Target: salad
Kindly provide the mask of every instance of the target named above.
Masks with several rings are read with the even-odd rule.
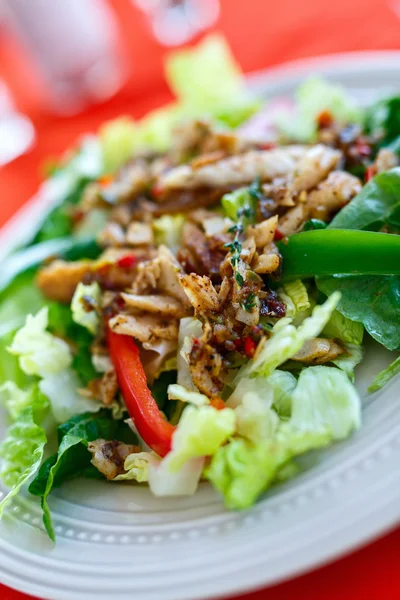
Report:
[[[390,350],[400,350],[400,98],[388,98],[367,109],[360,109],[341,87],[316,79],[307,80],[298,90],[295,99],[263,103],[251,94],[223,39],[213,34],[194,49],[175,52],[167,59],[166,74],[177,100],[137,121],[125,116],[102,126],[97,135],[88,135],[53,168],[44,187],[56,200],[28,241],[5,260],[0,277],[0,400],[8,414],[9,429],[0,446],[1,478],[9,491],[0,504],[0,514],[25,484],[42,501],[43,523],[51,539],[56,539],[48,502],[52,489],[73,478],[84,477],[147,485],[155,496],[193,495],[202,479],[212,483],[230,510],[250,507],[268,487],[296,475],[300,469],[299,456],[346,438],[361,425],[361,402],[354,384],[354,369],[363,358],[363,338],[368,335]],[[400,371],[400,356],[371,382],[370,391],[378,390]]]

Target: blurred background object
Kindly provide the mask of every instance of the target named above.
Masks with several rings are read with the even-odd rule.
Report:
[[[148,17],[154,34],[159,42],[167,46],[176,46],[186,43],[202,31],[212,26],[218,18],[220,7],[219,0],[132,0]]]
[[[30,149],[34,143],[35,135],[35,131],[32,123],[29,118],[23,115],[16,110],[12,97],[8,88],[4,82],[0,79],[0,167],[13,160]]]
[[[17,36],[37,66],[47,85],[48,97],[54,110],[62,114],[72,114],[82,109],[88,104],[105,100],[115,94],[123,82],[123,69],[122,60],[118,53],[117,42],[117,32],[115,18],[107,3],[103,0],[2,0],[3,19],[5,26]]]
[[[40,166],[47,157],[59,156],[84,132],[96,130],[103,121],[125,114],[141,117],[144,113],[171,100],[163,75],[163,61],[168,47],[195,41],[209,29],[217,29],[225,35],[237,60],[246,72],[269,67],[286,61],[336,52],[400,49],[399,0],[286,0],[280,3],[269,0],[0,0],[0,164],[0,214],[0,226],[35,193],[42,178]],[[335,564],[264,592],[249,595],[252,600],[300,598],[330,600],[399,599],[398,554],[400,535],[399,531]],[[0,599],[9,600],[21,597],[0,585]],[[34,128],[37,134],[34,146]]]

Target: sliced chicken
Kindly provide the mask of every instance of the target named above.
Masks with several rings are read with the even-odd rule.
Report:
[[[115,440],[111,441],[107,441],[101,438],[89,443],[88,448],[92,455],[92,463],[108,480],[112,480],[118,475],[125,472],[124,463],[127,456],[133,453],[137,453],[141,451],[139,446],[123,443]]]
[[[316,189],[309,193],[307,202],[312,216],[329,218],[329,213],[338,210],[348,203],[352,198],[358,194],[362,187],[360,180],[356,177],[344,171],[334,171],[329,174],[328,178],[321,182]]]
[[[274,216],[270,218],[265,220],[260,223],[248,227],[247,233],[249,237],[254,237],[255,243],[257,248],[263,247],[267,245],[273,241],[278,221],[278,216]]]
[[[398,158],[394,152],[385,148],[379,149],[379,151],[375,160],[376,171],[379,173],[386,171],[398,166],[399,162]]]
[[[284,216],[279,220],[278,228],[280,233],[284,236],[290,235],[298,231],[303,223],[309,218],[310,208],[307,203],[301,202],[298,205],[288,210]]]
[[[121,295],[128,306],[135,309],[152,313],[168,317],[181,318],[185,316],[186,312],[181,302],[171,296],[161,295],[141,295],[126,293],[122,293]]]
[[[312,189],[321,181],[326,178],[329,173],[336,167],[342,155],[340,151],[331,148],[321,144],[319,144],[308,149],[303,156],[297,163],[293,182],[293,190],[296,192],[306,191]]]
[[[119,334],[128,335],[132,336],[142,342],[154,341],[156,338],[160,338],[170,340],[175,340],[178,336],[178,321],[149,314],[143,314],[133,315],[119,314],[109,320],[109,325],[112,330]]]
[[[219,302],[218,295],[210,279],[206,276],[201,276],[194,273],[187,275],[181,275],[180,280],[182,286],[190,302],[196,311],[198,312],[210,310],[215,311],[219,309]]]
[[[340,355],[344,353],[343,347],[332,339],[318,338],[313,338],[313,339],[306,341],[303,347],[292,359],[293,360],[310,365],[316,365],[325,364],[334,360]]]
[[[86,274],[90,273],[94,261],[85,260],[70,262],[57,259],[47,266],[39,270],[36,280],[36,284],[46,297],[64,303],[70,302],[73,296],[76,287]]]
[[[114,400],[118,391],[118,385],[116,373],[113,367],[112,367],[100,378],[95,379],[90,382],[89,383],[88,387],[92,395],[92,397],[102,402],[108,407]]]
[[[263,181],[271,181],[277,177],[290,175],[294,173],[298,162],[304,155],[306,151],[304,146],[286,146],[288,147],[262,151],[250,151],[240,155],[231,156],[212,164],[194,169],[188,165],[179,166],[165,173],[159,180],[158,184],[163,189],[191,189],[205,187],[225,187],[248,184],[258,177]]]

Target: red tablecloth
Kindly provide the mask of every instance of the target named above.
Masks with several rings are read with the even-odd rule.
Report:
[[[400,21],[395,14],[396,0],[290,0],[275,2],[268,0],[221,0],[222,8],[220,19],[216,28],[224,32],[245,71],[255,70],[292,59],[341,51],[368,49],[400,49]],[[40,180],[40,165],[46,157],[59,154],[83,131],[93,130],[104,120],[122,113],[130,113],[138,116],[169,99],[169,95],[162,78],[162,58],[165,51],[152,39],[143,16],[135,9],[129,0],[112,0],[111,3],[117,14],[123,46],[132,63],[131,77],[121,92],[111,101],[72,118],[59,119],[46,113],[40,101],[41,92],[32,76],[32,69],[25,57],[9,39],[0,39],[0,77],[4,77],[14,93],[19,108],[30,115],[38,132],[39,140],[33,151],[0,170],[0,226],[35,192]],[[400,543],[400,529],[363,549],[333,564],[283,584],[242,597],[242,600],[285,600],[296,598],[311,600],[398,600],[400,596],[400,579],[398,575],[398,562]],[[27,597],[0,585],[0,599],[5,600],[21,600]]]

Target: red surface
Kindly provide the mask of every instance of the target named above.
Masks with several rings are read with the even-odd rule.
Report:
[[[222,12],[217,28],[225,33],[237,58],[246,72],[293,59],[341,51],[369,49],[400,49],[400,22],[390,7],[396,4],[394,0],[337,0],[330,2],[323,0],[286,0],[282,2],[272,2],[268,0],[221,0]],[[0,38],[0,77],[6,79],[16,97],[18,107],[32,117],[40,139],[33,151],[0,170],[0,224],[4,223],[35,191],[40,181],[40,166],[46,157],[60,154],[81,132],[95,129],[102,121],[122,113],[130,113],[139,116],[151,108],[161,104],[170,97],[162,78],[162,57],[165,51],[151,38],[144,18],[132,6],[130,0],[112,0],[120,25],[122,44],[132,67],[129,79],[123,90],[111,101],[72,118],[60,119],[46,113],[41,105],[42,89],[34,78],[31,64],[10,40]],[[400,596],[400,579],[398,575],[398,562],[400,543],[400,529],[344,559],[286,583],[255,593],[243,596],[241,600],[288,600],[294,598],[313,600],[398,600]],[[27,597],[0,585],[0,600],[21,600]]]

